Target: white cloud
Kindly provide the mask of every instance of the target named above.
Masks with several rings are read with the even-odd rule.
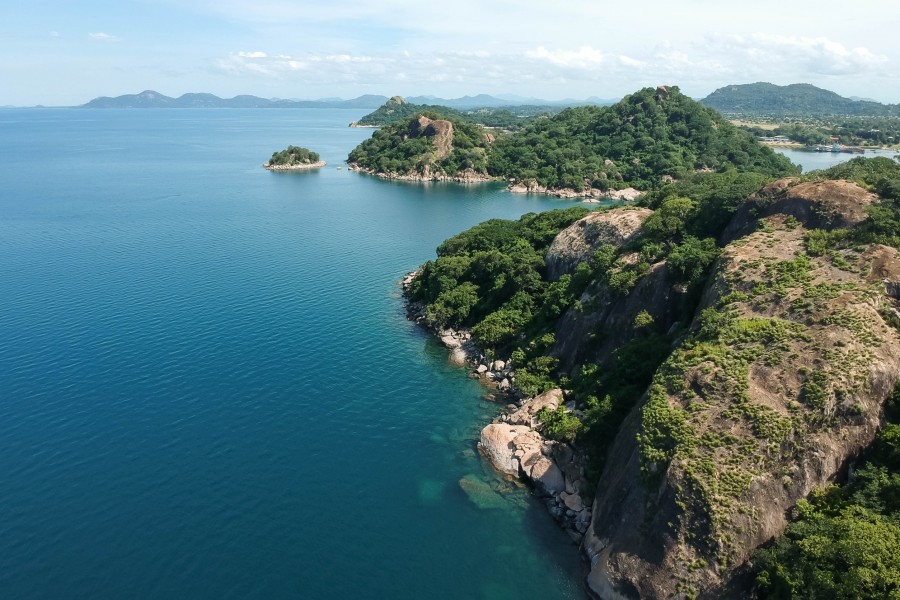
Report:
[[[530,58],[541,60],[545,60],[555,65],[563,67],[590,68],[601,64],[608,59],[608,55],[600,51],[589,46],[583,46],[574,51],[568,50],[559,50],[549,51],[541,45],[537,49],[528,51],[525,54]]]
[[[108,34],[103,32],[92,32],[87,35],[92,39],[97,41],[106,42],[118,42],[122,41],[122,38],[117,36]]]
[[[749,35],[709,36],[694,45],[694,56],[708,55],[717,57],[727,71],[764,74],[821,75],[857,75],[873,72],[888,63],[887,57],[873,52],[863,47],[850,48],[838,42],[825,37],[808,37],[761,33],[756,33]]]

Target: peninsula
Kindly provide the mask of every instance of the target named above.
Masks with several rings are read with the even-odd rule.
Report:
[[[320,159],[320,155],[306,148],[290,145],[284,150],[275,152],[267,163],[263,165],[267,170],[282,171],[291,171],[317,169],[325,166],[327,164]]]
[[[797,174],[800,170],[784,157],[758,144],[753,135],[732,125],[718,113],[683,95],[676,86],[641,89],[611,106],[581,106],[535,120],[515,132],[488,129],[429,110],[389,124],[354,149],[347,158],[351,168],[387,178],[430,180],[487,181],[493,179],[505,181],[513,191],[548,193],[568,197],[598,198],[629,188],[650,191],[669,181],[683,179],[698,171],[750,170],[774,176]],[[404,111],[403,104],[395,104],[396,112]]]
[[[443,242],[433,258],[403,282],[412,318],[433,331],[483,378],[515,403],[482,431],[479,449],[497,470],[526,480],[579,545],[591,568],[587,586],[599,598],[827,597],[884,599],[897,591],[900,568],[900,300],[900,164],[887,158],[862,159],[802,176],[760,144],[743,145],[747,136],[712,112],[675,97],[680,110],[665,106],[669,95],[646,89],[624,100],[633,118],[621,118],[623,106],[598,116],[618,153],[615,165],[623,183],[642,181],[647,192],[633,206],[591,211],[581,207],[524,216],[516,221],[490,220]],[[718,130],[726,135],[686,144],[692,131]],[[599,124],[584,118],[579,130],[586,138]],[[534,137],[534,164],[540,164],[543,138]],[[428,139],[418,142],[429,157],[439,145]],[[555,148],[571,148],[571,137],[558,136]],[[671,162],[658,162],[657,143]]]

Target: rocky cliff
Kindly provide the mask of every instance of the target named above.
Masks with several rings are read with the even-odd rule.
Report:
[[[788,178],[769,185],[740,208],[724,234],[727,243],[713,271],[691,325],[657,373],[642,400],[624,422],[611,447],[596,493],[592,522],[583,547],[593,563],[588,586],[599,598],[719,597],[738,565],[745,563],[754,549],[784,531],[789,509],[810,492],[842,476],[849,461],[873,440],[882,418],[882,405],[900,378],[900,335],[890,323],[896,321],[900,275],[900,258],[895,248],[872,244],[845,249],[813,247],[809,233],[847,228],[865,218],[865,207],[879,198],[849,182],[800,182]],[[617,331],[644,300],[636,297],[640,283],[629,295],[560,321],[557,351],[571,362],[585,354],[570,347],[586,330]],[[664,265],[654,265],[647,276],[647,305],[659,319],[666,319],[664,296],[674,288],[663,277]],[[603,360],[603,351],[594,350],[593,360]]]

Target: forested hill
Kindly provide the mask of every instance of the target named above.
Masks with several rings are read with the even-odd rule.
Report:
[[[754,84],[732,85],[717,89],[700,102],[723,113],[782,115],[837,115],[860,116],[884,116],[891,115],[900,116],[900,105],[887,105],[871,101],[858,101],[843,97],[834,92],[808,84],[795,84],[780,86],[764,82],[752,83]]]
[[[490,174],[525,181],[532,180],[549,188],[569,188],[580,191],[587,187],[605,189],[631,186],[643,189],[657,187],[665,178],[681,179],[698,170],[722,170],[730,168],[776,176],[794,173],[795,169],[786,158],[757,143],[753,136],[733,126],[720,115],[681,93],[676,86],[641,89],[609,107],[581,107],[568,109],[552,118],[540,120],[519,134],[499,139],[492,151],[488,167]]]
[[[682,94],[677,87],[644,88],[609,107],[587,106],[567,109],[554,116],[538,119],[518,132],[501,135],[471,135],[473,145],[464,144],[460,150],[471,150],[465,160],[444,160],[438,170],[449,176],[456,175],[454,169],[474,169],[494,177],[514,180],[531,188],[539,186],[552,190],[570,190],[587,195],[592,192],[627,188],[651,189],[670,179],[682,179],[697,171],[751,171],[771,176],[793,175],[799,171],[788,159],[757,143],[752,135],[733,126],[719,114]],[[431,173],[435,173],[433,139],[411,136],[409,128],[415,123],[402,122],[380,131],[352,151],[348,161],[363,168],[384,173],[387,165],[394,173],[422,175],[427,165]],[[463,130],[463,121],[451,119],[458,130]],[[430,117],[443,119],[447,116],[434,114]]]
[[[494,128],[513,130],[519,129],[533,121],[538,117],[557,113],[562,109],[549,106],[527,105],[511,107],[484,107],[459,110],[447,106],[411,103],[399,96],[394,96],[377,109],[351,124],[351,126],[374,127],[383,127],[401,120],[409,120],[427,112],[437,113],[448,119],[458,120]]]

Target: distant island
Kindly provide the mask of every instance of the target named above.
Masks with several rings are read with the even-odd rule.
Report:
[[[285,149],[274,153],[268,162],[263,165],[267,170],[283,171],[304,170],[316,169],[326,166],[326,162],[322,161],[319,154],[306,148],[290,145]]]

